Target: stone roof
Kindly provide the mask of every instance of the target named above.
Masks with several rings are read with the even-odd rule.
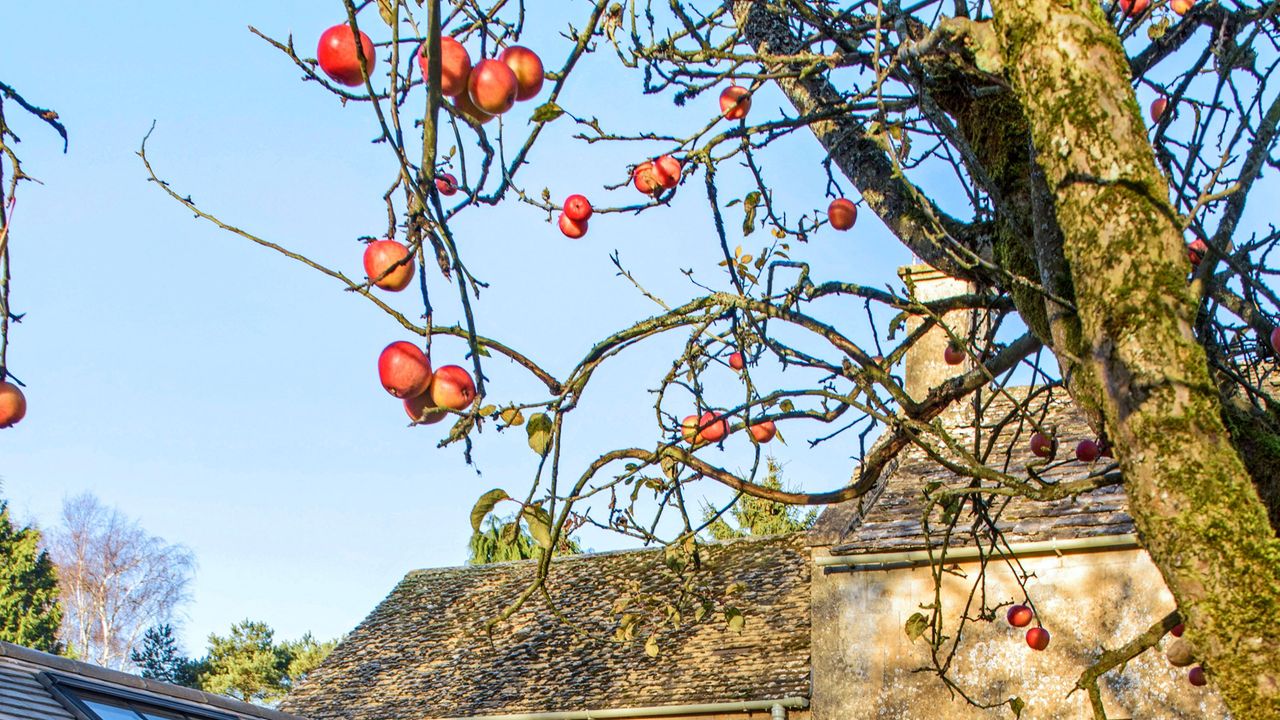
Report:
[[[911,445],[890,464],[877,488],[867,497],[828,507],[821,515],[810,537],[810,544],[830,546],[832,554],[856,554],[918,550],[928,546],[923,522],[924,488],[934,481],[951,487],[968,483],[933,460],[921,448]],[[1041,502],[1018,498],[996,498],[992,511],[1008,542],[1044,541],[1127,534],[1135,532],[1122,485],[1114,485],[1062,500]],[[1034,430],[1029,424],[1005,423],[996,439],[982,442],[989,466],[1025,479],[1028,466],[1034,464],[1040,477],[1050,482],[1079,478],[1110,460],[1105,457],[1090,466],[1075,460],[1075,444],[1095,436],[1062,393],[1046,406],[1041,426],[1054,431],[1058,446],[1054,462],[1048,463],[1030,453],[1029,439]],[[997,425],[1011,414],[1014,402],[1005,396],[991,401],[984,411],[980,437],[991,438]],[[974,447],[975,430],[972,422],[961,422],[960,415],[953,415],[945,422],[953,436],[962,439],[966,448]],[[972,533],[958,532],[949,539],[952,546],[974,544]],[[967,510],[957,527],[972,525],[972,512]],[[937,508],[930,527],[943,527]],[[1011,392],[1019,395],[1026,389],[1016,389]]]
[[[78,680],[106,694],[123,691],[143,697],[179,702],[239,720],[302,720],[293,715],[188,688],[143,678],[0,641],[0,720],[77,720],[40,680],[42,675]]]
[[[809,555],[802,537],[787,536],[702,545],[700,570],[690,576],[697,592],[716,601],[716,610],[694,623],[691,603],[680,605],[681,623],[657,632],[658,656],[650,657],[643,647],[656,618],[666,615],[661,603],[679,596],[683,580],[666,566],[662,549],[575,556],[554,561],[548,583],[549,595],[566,620],[557,620],[546,600],[536,594],[522,610],[487,636],[482,626],[529,585],[537,566],[531,561],[410,572],[385,599],[281,705],[316,720],[402,720],[754,701],[809,696],[810,685]],[[642,584],[659,599],[632,642],[614,642],[620,617],[615,601]],[[728,629],[724,612],[727,603],[740,608],[747,618],[741,632]]]

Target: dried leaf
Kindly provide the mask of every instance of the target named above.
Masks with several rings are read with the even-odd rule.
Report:
[[[395,9],[392,0],[377,0],[378,9],[381,17],[388,26],[394,26],[395,20]]]
[[[750,235],[755,230],[756,212],[757,208],[761,200],[761,195],[759,191],[751,191],[744,199],[744,218],[742,227],[744,236]]]
[[[644,648],[645,653],[650,657],[657,657],[660,653],[660,649],[657,642],[656,636],[651,634],[646,641]]]
[[[500,414],[500,419],[506,424],[510,426],[521,426],[524,422],[524,417],[520,410],[514,407],[510,407],[503,410]]]
[[[737,632],[742,632],[745,626],[745,617],[742,612],[735,608],[727,608],[724,612],[727,626],[730,631]]]
[[[904,628],[905,632],[909,639],[913,642],[922,636],[929,629],[929,621],[927,616],[920,612],[916,612],[909,617]]]
[[[521,514],[529,528],[530,533],[538,545],[549,551],[552,547],[551,525],[552,521],[550,514],[539,505],[527,505],[522,509]]]
[[[552,436],[553,424],[551,418],[543,413],[538,413],[529,418],[526,426],[529,446],[540,456],[545,455],[550,445]]]
[[[559,117],[564,114],[564,110],[554,102],[548,102],[536,108],[531,117],[531,122],[549,122]]]

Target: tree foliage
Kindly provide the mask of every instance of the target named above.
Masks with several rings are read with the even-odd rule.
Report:
[[[735,521],[732,525],[724,518],[726,512],[704,505],[703,520],[711,537],[718,540],[786,534],[810,529],[817,520],[817,511],[813,509],[806,510],[789,504],[743,494],[735,498],[727,513]],[[761,483],[762,487],[774,490],[782,490],[781,468],[773,457],[766,458],[767,474]]]
[[[587,523],[697,556],[689,494],[702,478],[762,500],[809,506],[871,495],[897,455],[913,444],[964,481],[959,488],[932,488],[928,501],[948,507],[939,542],[965,531],[979,547],[1000,548],[996,499],[1009,496],[1051,502],[1123,482],[1141,541],[1175,597],[1199,659],[1237,718],[1280,716],[1280,644],[1270,641],[1280,609],[1280,419],[1272,342],[1280,301],[1269,284],[1280,231],[1245,215],[1265,176],[1273,182],[1280,97],[1270,78],[1280,64],[1276,0],[1142,5],[1132,16],[1110,1],[986,0],[900,4],[779,0],[597,0],[582,4],[556,48],[542,48],[550,80],[528,122],[487,122],[441,99],[439,82],[423,82],[413,46],[426,49],[428,78],[436,78],[441,36],[452,35],[479,53],[520,42],[524,4],[466,0],[366,4],[337,0],[349,24],[372,32],[381,62],[358,88],[336,87],[289,43],[266,38],[312,81],[347,104],[368,105],[375,139],[389,151],[386,236],[402,238],[414,257],[423,316],[393,308],[371,285],[212,216],[157,175],[143,147],[142,158],[151,181],[197,216],[325,274],[431,348],[441,336],[464,341],[478,394],[440,441],[470,455],[475,434],[527,423],[532,481],[523,505],[536,541],[548,548],[574,523]],[[656,306],[653,315],[590,343],[565,374],[483,332],[473,309],[486,286],[471,274],[459,222],[503,201],[526,203],[551,220],[562,208],[549,192],[539,193],[532,149],[542,136],[560,132],[583,140],[583,158],[600,144],[628,147],[636,160],[598,195],[593,224],[624,214],[663,211],[677,194],[704,197],[720,265],[688,270],[694,297],[673,301],[654,293],[614,255],[618,273]],[[854,199],[918,258],[971,287],[957,298],[922,298],[911,281],[881,289],[847,281],[804,259],[804,246],[831,232],[822,201],[791,196],[775,180],[792,161],[784,145],[804,132],[827,156],[816,168],[832,197]],[[653,444],[613,449],[581,467],[562,461],[572,414],[603,364],[637,344],[679,332],[685,340],[665,375],[654,379]],[[789,429],[825,425],[809,443],[842,442],[855,462],[848,480],[795,492],[766,486],[760,444],[736,440],[766,419]],[[1061,483],[1044,474],[1070,459],[1012,464],[981,438],[1054,433],[1041,424],[1050,401],[1067,396],[1115,460],[1083,468]],[[648,113],[643,128],[610,128],[562,95],[584,65],[607,61],[639,73],[646,93],[705,113]],[[903,357],[939,327],[965,355],[954,377],[910,393],[896,375]],[[963,633],[937,603],[926,617],[935,671],[946,681]],[[731,83],[782,104],[756,103],[746,118],[727,121],[711,96]],[[1152,646],[1138,640],[1106,655],[1079,680],[1103,718],[1097,677]],[[499,360],[524,368],[541,389],[528,398],[486,381],[485,369]],[[681,430],[682,417],[721,413],[730,423],[724,442]],[[539,578],[494,623],[510,616],[551,571],[550,554],[542,555]],[[937,420],[960,408],[970,413],[969,436]],[[1166,107],[1145,124],[1138,97],[1163,97]],[[1008,698],[971,695],[948,680],[971,703],[1015,709]],[[436,182],[448,171],[464,191],[453,199]],[[450,318],[436,315],[445,291],[457,298]],[[732,352],[747,356],[740,374],[725,371]],[[680,171],[655,184],[655,160]],[[971,319],[959,328],[940,321],[957,311]],[[865,318],[844,312],[852,302],[866,308]]]
[[[196,665],[180,651],[173,627],[167,622],[147,629],[143,635],[140,647],[130,651],[130,660],[143,678],[192,687],[199,687],[196,683]]]
[[[138,648],[147,629],[167,623],[189,596],[188,589],[196,562],[190,550],[151,535],[117,509],[106,507],[91,493],[64,500],[61,525],[50,534],[50,553],[59,570],[59,580],[65,611],[61,638],[84,661],[121,670],[126,667],[132,652]]]
[[[468,564],[479,565],[537,558],[542,554],[543,549],[517,517],[500,518],[495,516],[489,516],[481,530],[473,532],[468,544]],[[559,539],[556,555],[566,555],[577,554],[582,551],[578,541],[566,534]]]
[[[7,502],[0,500],[0,640],[48,652],[60,652],[59,629],[62,618],[62,609],[59,603],[57,572],[47,553],[41,546],[41,533],[34,527],[17,528],[10,515]]]
[[[311,671],[318,667],[337,644],[339,640],[317,641],[309,632],[296,641],[276,642],[274,630],[265,623],[246,619],[233,625],[226,636],[211,634],[208,639],[207,655],[194,663],[195,686],[205,691],[225,695],[248,702],[270,706],[275,704]]]

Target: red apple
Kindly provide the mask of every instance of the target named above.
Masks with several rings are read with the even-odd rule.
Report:
[[[457,193],[458,189],[458,182],[455,176],[449,173],[442,173],[437,175],[435,180],[435,184],[439,193],[444,196],[451,196]]]
[[[748,430],[755,442],[762,444],[770,442],[776,435],[776,427],[773,421],[767,420],[749,426]]]
[[[8,428],[22,420],[26,413],[26,402],[25,397],[21,390],[15,385],[6,381],[0,381],[0,428]]]
[[[471,96],[464,93],[453,98],[453,107],[466,118],[479,126],[483,126],[495,117],[476,107],[473,101],[471,103]]]
[[[728,433],[729,428],[728,422],[719,415],[709,411],[703,413],[700,419],[700,430],[702,439],[708,442],[717,442],[723,439]]]
[[[1122,11],[1129,17],[1134,17],[1142,14],[1149,6],[1151,0],[1117,0]]]
[[[1207,245],[1203,239],[1197,238],[1187,245],[1188,255],[1190,261],[1193,266],[1198,266],[1203,260],[1208,249]]]
[[[404,398],[412,398],[423,394],[432,382],[432,373],[429,360],[422,350],[412,343],[405,341],[398,341],[390,344],[381,353],[378,362],[379,377],[384,388],[395,397]]]
[[[745,365],[744,358],[741,352],[732,352],[728,359],[728,363],[731,368],[735,370],[742,370]]]
[[[1195,0],[1171,0],[1170,7],[1179,15],[1185,15],[1191,8],[1194,4]]]
[[[658,180],[663,188],[668,189],[676,187],[681,179],[682,171],[682,166],[681,162],[668,154],[659,157],[654,160],[654,171]]]
[[[711,442],[717,442],[725,437],[728,433],[728,422],[715,413],[708,411],[699,416],[695,415],[687,416],[682,423],[682,435],[686,442],[694,443]]]
[[[1032,433],[1030,440],[1031,451],[1039,457],[1046,458],[1052,457],[1056,450],[1056,440],[1050,436],[1040,432]]]
[[[729,120],[738,120],[746,117],[751,107],[751,99],[749,89],[735,84],[724,89],[721,94],[719,100],[721,110],[723,117]]]
[[[1149,110],[1151,120],[1153,124],[1158,123],[1166,111],[1168,106],[1168,99],[1162,96],[1154,100],[1151,104]]]
[[[696,444],[699,435],[698,431],[699,419],[696,414],[687,416],[681,421],[681,435],[684,441],[692,444]]]
[[[1007,612],[1006,617],[1007,621],[1011,626],[1018,627],[1024,627],[1030,624],[1034,616],[1034,612],[1029,606],[1018,604],[1010,607]]]
[[[394,240],[384,239],[368,243],[363,256],[363,262],[366,275],[381,289],[397,292],[405,289],[413,279],[415,265],[406,246]],[[404,258],[410,258],[397,266]]]
[[[433,404],[438,407],[456,410],[463,410],[471,404],[476,394],[475,384],[467,371],[457,365],[447,365],[437,369],[430,383],[429,393]]]
[[[500,54],[499,59],[511,69],[516,77],[518,89],[516,95],[516,100],[521,101],[529,100],[537,95],[542,88],[544,79],[544,68],[539,56],[530,49],[520,46],[511,46]]]
[[[856,221],[857,213],[857,208],[851,201],[845,198],[838,198],[829,204],[828,215],[830,224],[835,230],[846,231],[853,227]]]
[[[593,210],[592,206],[586,197],[580,194],[573,194],[566,198],[563,205],[563,214],[572,220],[578,222],[582,222],[587,220],[593,215]]]
[[[1098,459],[1100,455],[1100,449],[1097,443],[1092,440],[1086,439],[1079,442],[1075,450],[1075,454],[1078,461],[1087,463],[1091,463]]]
[[[475,107],[484,112],[493,115],[504,113],[513,107],[518,89],[517,77],[506,64],[498,60],[486,59],[476,64],[469,75],[468,84],[468,94]]]
[[[409,417],[417,424],[434,424],[444,419],[448,415],[447,411],[434,405],[431,401],[430,393],[424,393],[416,397],[404,399],[404,408]]]
[[[663,184],[658,174],[652,161],[646,161],[635,167],[633,171],[633,183],[637,190],[646,195],[657,195],[663,188]]]
[[[1182,622],[1173,627],[1170,631],[1173,636],[1177,637],[1181,637],[1185,630],[1185,626]]]
[[[1192,667],[1188,673],[1188,680],[1191,685],[1199,687],[1207,684],[1207,680],[1203,667],[1198,665],[1193,667]]]
[[[1271,347],[1274,353],[1280,356],[1280,327],[1274,328],[1270,334],[1269,340]]]
[[[949,343],[944,351],[944,360],[946,364],[954,366],[963,363],[966,358],[964,349],[954,344]]]
[[[573,219],[565,212],[560,215],[558,221],[558,225],[563,234],[572,239],[578,239],[584,236],[588,229],[588,222],[585,220],[578,221]]]
[[[1026,642],[1033,650],[1042,651],[1046,649],[1050,642],[1050,635],[1047,630],[1041,627],[1033,627],[1028,630],[1026,634]]]
[[[494,115],[483,111],[474,105],[470,97],[469,93],[464,92],[454,98],[454,106],[461,114],[470,119],[474,123],[482,125],[487,123],[493,119]]]
[[[469,76],[473,65],[468,52],[462,44],[452,37],[442,36],[440,41],[441,55],[441,68],[440,91],[443,96],[456,97],[466,92]],[[418,62],[425,80],[429,83],[429,56],[427,52],[427,44],[423,43],[418,52]]]
[[[317,60],[322,71],[334,81],[347,86],[357,86],[363,84],[364,79],[361,73],[359,57],[353,33],[349,25],[343,23],[329,28],[321,34],[317,49]],[[360,31],[360,48],[363,52],[368,71],[371,75],[377,58],[373,43],[365,33]]]

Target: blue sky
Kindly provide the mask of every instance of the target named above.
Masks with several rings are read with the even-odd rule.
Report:
[[[21,519],[53,525],[62,499],[87,490],[138,519],[149,531],[194,549],[200,563],[183,627],[188,650],[200,651],[205,636],[245,617],[267,621],[284,637],[337,635],[355,626],[409,569],[462,563],[471,503],[489,487],[523,490],[535,466],[522,434],[485,433],[477,445],[477,468],[466,466],[458,449],[436,450],[440,427],[409,429],[399,404],[378,387],[374,360],[384,344],[409,337],[376,308],[319,275],[197,220],[147,182],[136,151],[154,119],[150,158],[160,174],[220,218],[359,277],[360,236],[380,233],[386,216],[380,197],[395,174],[389,151],[369,142],[375,127],[367,106],[341,105],[245,28],[250,24],[277,38],[290,34],[308,57],[321,30],[342,18],[338,1],[82,4],[73,11],[43,2],[6,7],[0,76],[36,104],[57,109],[72,135],[68,155],[51,133],[12,112],[27,169],[45,184],[23,186],[13,224],[14,307],[28,316],[11,334],[10,365],[28,387],[29,415],[18,427],[0,433],[0,489]],[[681,189],[672,207],[636,216],[598,216],[584,240],[568,241],[534,208],[514,202],[467,213],[457,224],[460,246],[476,274],[493,285],[476,304],[479,327],[563,373],[599,338],[651,314],[655,308],[616,275],[608,256],[614,249],[648,287],[677,302],[695,293],[679,270],[692,266],[713,283],[718,252],[699,175]],[[656,439],[651,394],[666,370],[679,336],[626,353],[602,370],[571,420],[565,463],[571,475],[602,450]],[[711,93],[677,111],[668,99],[641,95],[640,77],[603,52],[581,67],[561,104],[620,129],[666,129],[716,112]],[[663,148],[585,147],[564,119],[535,151],[521,177],[529,191],[584,192],[599,205],[633,201],[630,189],[607,193],[602,186],[623,179],[626,164]],[[910,257],[868,212],[850,233],[821,232],[795,254],[816,264],[816,276],[885,286]],[[795,212],[826,206],[817,143],[804,134],[781,144],[769,169],[780,201]],[[809,428],[784,428],[792,443],[776,450],[790,480],[813,489],[833,488],[849,476],[851,447],[834,442],[810,451],[802,440]],[[557,66],[568,45],[556,32],[588,6],[565,0],[531,14],[528,44]],[[533,398],[527,378],[498,360],[489,364],[494,401]],[[462,345],[440,340],[435,363],[462,362]],[[829,307],[832,318],[861,323],[859,303]],[[620,547],[618,538],[588,533],[585,544],[598,550]],[[761,93],[752,115],[780,106],[778,96]],[[442,301],[438,322],[457,321],[457,307]],[[418,315],[412,297],[395,297],[392,304]],[[745,243],[751,250],[765,240],[759,232]]]

